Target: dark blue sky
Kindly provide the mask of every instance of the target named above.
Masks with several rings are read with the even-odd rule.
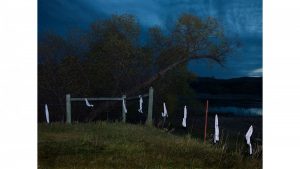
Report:
[[[227,36],[234,38],[239,37],[242,47],[233,53],[227,60],[224,69],[216,64],[209,64],[203,60],[189,62],[189,67],[191,71],[202,77],[213,76],[217,78],[229,78],[245,76],[262,76],[262,0],[38,0],[38,19],[39,33],[48,30],[64,34],[67,29],[76,27],[83,28],[87,28],[94,20],[108,17],[112,14],[119,14],[128,13],[136,16],[139,22],[144,29],[152,26],[157,25],[166,30],[174,24],[174,22],[179,15],[185,12],[188,12],[202,17],[211,16],[215,17],[220,22],[224,29]]]

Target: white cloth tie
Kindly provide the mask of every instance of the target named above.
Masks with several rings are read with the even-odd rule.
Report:
[[[49,117],[49,113],[47,104],[45,104],[45,112],[46,120],[49,125],[50,122]]]
[[[143,100],[141,95],[139,95],[139,99],[140,97],[139,102],[139,107],[138,112],[143,113],[142,108]]]
[[[187,107],[185,105],[184,108],[184,117],[182,121],[182,126],[185,127],[186,127],[187,111]]]
[[[251,139],[250,141],[253,131],[253,126],[251,125],[247,132],[245,136],[247,143],[249,146],[250,151],[249,149],[250,156],[252,154],[252,150]]]
[[[88,102],[87,98],[85,98],[85,102],[88,107],[93,107],[95,105],[93,105]]]
[[[165,102],[163,104],[164,112],[162,113],[162,117],[168,117],[168,115]]]
[[[123,98],[122,104],[124,112],[127,113],[126,103],[125,102],[125,98]]]
[[[218,117],[216,113],[215,118],[215,129],[214,138],[214,142],[215,144],[218,140],[219,142],[219,130],[218,121]]]

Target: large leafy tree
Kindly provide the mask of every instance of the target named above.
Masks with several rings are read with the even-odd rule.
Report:
[[[155,100],[156,109],[156,115],[158,115],[162,108],[161,103],[164,101],[168,103],[168,108],[170,112],[182,111],[178,106],[182,106],[178,96],[192,96],[194,93],[188,84],[196,77],[192,73],[188,71],[187,67],[188,61],[199,59],[205,59],[218,64],[223,65],[226,57],[232,50],[234,46],[233,42],[228,40],[224,35],[222,28],[215,19],[209,17],[205,19],[202,19],[196,16],[188,14],[184,14],[179,17],[173,29],[165,33],[158,27],[149,28],[149,38],[148,47],[152,53],[152,57],[154,60],[152,68],[152,74],[142,83],[132,89],[129,93],[133,93],[143,87],[153,85],[156,90]],[[189,101],[191,105],[195,105],[195,101]]]
[[[133,92],[141,87],[147,86],[151,84],[159,78],[164,76],[167,72],[179,66],[187,63],[188,61],[198,59],[207,59],[216,62],[222,66],[228,53],[233,49],[233,45],[224,35],[223,30],[216,20],[210,17],[202,20],[202,19],[196,16],[189,14],[184,14],[178,19],[174,29],[170,33],[168,37],[163,36],[162,31],[158,28],[152,28],[150,31],[152,38],[150,39],[154,41],[149,43],[153,45],[153,54],[157,57],[158,68],[156,73],[152,75],[149,79],[136,88],[131,91]]]
[[[94,22],[91,26],[91,29],[89,35],[89,46],[90,50],[87,59],[88,74],[90,75],[90,81],[92,82],[94,94],[102,96],[119,96],[143,81],[150,69],[151,60],[151,56],[148,50],[139,43],[140,35],[140,26],[134,17],[129,15],[124,15],[118,16],[114,15],[109,19]],[[108,103],[98,109],[92,112],[88,119],[93,119],[109,106],[114,107]]]
[[[92,23],[90,28],[87,32],[81,33],[76,33],[72,32],[66,37],[62,37],[58,35],[52,34],[45,36],[39,42],[39,100],[49,97],[59,100],[61,106],[64,102],[64,95],[67,93],[80,96],[120,96],[121,94],[132,95],[139,94],[144,91],[150,86],[154,86],[156,91],[155,93],[157,105],[163,101],[168,101],[170,106],[178,104],[177,95],[187,95],[194,94],[189,85],[195,76],[187,70],[187,64],[190,60],[201,59],[207,59],[222,65],[227,55],[232,49],[232,43],[225,37],[222,29],[218,22],[212,18],[202,19],[196,16],[188,14],[182,14],[169,32],[162,31],[159,27],[150,28],[148,34],[142,36],[147,36],[148,41],[142,43],[141,38],[141,27],[135,18],[130,15],[114,15],[110,18]],[[106,104],[99,109],[91,113],[86,120],[92,120],[98,118],[99,113],[105,110],[111,104]],[[176,106],[172,107],[171,110],[176,111]],[[63,114],[63,105],[61,109]]]

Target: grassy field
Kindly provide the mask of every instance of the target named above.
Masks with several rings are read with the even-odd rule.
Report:
[[[255,169],[262,168],[262,162],[261,157],[244,155],[241,151],[229,151],[223,143],[217,146],[209,144],[204,144],[188,135],[182,136],[176,136],[157,128],[130,124],[116,123],[98,122],[96,123],[81,123],[69,125],[56,123],[48,125],[42,124],[38,124],[38,168],[44,169],[51,168],[69,169],[118,168],[122,169],[127,168],[180,168],[227,169]]]

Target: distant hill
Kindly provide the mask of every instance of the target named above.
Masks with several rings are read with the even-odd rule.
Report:
[[[203,78],[199,78],[195,81],[191,83],[191,87],[196,91],[196,95],[197,99],[210,100],[210,105],[218,107],[223,106],[228,106],[248,108],[262,108],[262,77],[240,77],[242,78],[225,79]]]
[[[226,94],[226,95],[230,94],[239,95],[254,95],[260,97],[262,96],[262,77],[245,77],[229,79],[225,79],[205,78],[200,78],[191,83],[191,87],[198,93],[201,94],[206,93],[204,94],[222,95]]]

